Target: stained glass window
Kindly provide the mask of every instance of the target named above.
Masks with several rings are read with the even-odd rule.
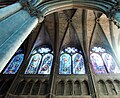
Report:
[[[104,65],[103,61],[100,55],[96,53],[92,53],[90,56],[91,62],[92,62],[93,68],[96,74],[107,73],[107,72]]]
[[[24,56],[24,54],[17,54],[17,55],[13,57],[13,58],[9,64],[8,66],[3,73],[4,74],[15,74],[18,70],[23,60]]]
[[[32,51],[31,54],[32,56],[29,63],[27,68],[25,72],[25,74],[50,74],[53,60],[53,54],[52,50],[48,47],[42,47],[38,48]]]
[[[85,74],[85,70],[84,61],[82,54],[80,53],[83,53],[74,47],[68,47],[64,49],[63,49],[60,54],[61,54],[60,59],[60,60],[59,74]]]
[[[42,60],[42,62],[40,68],[38,72],[38,74],[50,74],[51,68],[52,67],[53,55],[49,53],[45,55],[44,56]]]
[[[90,57],[93,67],[94,70],[96,74],[107,73],[120,73],[120,69],[118,68],[117,64],[112,56],[108,53],[107,52],[104,48],[100,47],[93,47],[91,53]]]
[[[109,73],[120,73],[120,70],[117,65],[115,61],[111,55],[107,53],[103,53],[102,55],[103,61],[104,61],[106,66]]]
[[[62,54],[60,57],[60,63],[59,74],[71,74],[71,56],[68,54]]]
[[[29,63],[27,68],[25,72],[25,74],[36,74],[37,72],[37,70],[39,66],[42,56],[40,54],[36,54],[32,56]]]
[[[78,53],[77,53],[72,56],[73,68],[73,74],[85,74],[84,60],[82,55]]]

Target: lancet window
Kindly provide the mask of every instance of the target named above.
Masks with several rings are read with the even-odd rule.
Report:
[[[84,59],[81,51],[77,49],[74,47],[68,47],[64,49],[60,52],[60,61],[59,74],[85,74],[85,70]]]
[[[28,65],[25,71],[25,74],[50,74],[53,60],[53,54],[52,50],[48,47],[42,47],[38,48],[32,51],[31,57]]]
[[[9,63],[7,67],[4,71],[3,74],[16,74],[22,63],[24,58],[23,50],[21,49],[19,49],[15,54],[12,59]]]
[[[107,52],[108,51],[101,47],[93,47],[90,54],[90,58],[93,66],[94,71],[96,74],[100,74],[113,73],[120,73],[120,70],[115,60],[111,54]]]

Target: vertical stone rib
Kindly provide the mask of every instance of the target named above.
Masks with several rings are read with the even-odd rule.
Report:
[[[22,8],[22,5],[20,3],[17,3],[13,4],[4,8],[0,9],[0,21],[13,14],[18,11]]]

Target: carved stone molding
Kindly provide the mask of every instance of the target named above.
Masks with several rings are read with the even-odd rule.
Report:
[[[111,21],[113,21],[115,25],[119,28],[120,28],[120,1],[118,2],[117,3],[113,8],[112,8],[108,14],[108,18],[109,17]]]
[[[41,23],[44,19],[44,17],[40,10],[39,10],[33,6],[31,2],[28,0],[20,0],[20,2],[23,7],[23,9],[25,9],[31,16],[35,16],[39,19],[39,23]]]

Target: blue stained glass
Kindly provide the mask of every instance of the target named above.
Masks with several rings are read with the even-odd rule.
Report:
[[[38,51],[40,53],[47,53],[51,51],[51,49],[49,48],[39,48]]]
[[[108,72],[112,73],[110,72],[115,73],[120,73],[120,70],[117,65],[115,61],[111,55],[107,53],[103,53],[102,55],[103,61],[104,61],[108,71]]]
[[[62,54],[60,57],[60,61],[59,74],[71,74],[71,56],[68,54]]]
[[[8,66],[3,73],[4,74],[15,74],[18,70],[23,60],[24,56],[24,54],[19,54],[15,56],[14,56],[12,60],[11,61]]]
[[[92,51],[97,52],[105,52],[105,49],[101,47],[94,47],[93,46]]]
[[[79,52],[77,51],[79,50],[74,47],[67,47],[66,49],[65,47],[65,52],[70,53],[74,53]]]
[[[25,74],[36,74],[37,72],[37,70],[39,66],[42,56],[40,54],[36,54],[32,56],[29,63],[27,68],[25,72]]]
[[[40,68],[38,72],[38,74],[50,74],[53,60],[53,55],[49,53],[45,55],[44,56],[42,60],[42,62]]]
[[[103,61],[100,55],[96,53],[92,53],[90,56],[91,61],[93,66],[94,72],[97,74],[107,73],[107,72],[104,65]]]
[[[73,74],[85,74],[84,60],[82,55],[78,53],[77,53],[72,56],[73,66]]]

